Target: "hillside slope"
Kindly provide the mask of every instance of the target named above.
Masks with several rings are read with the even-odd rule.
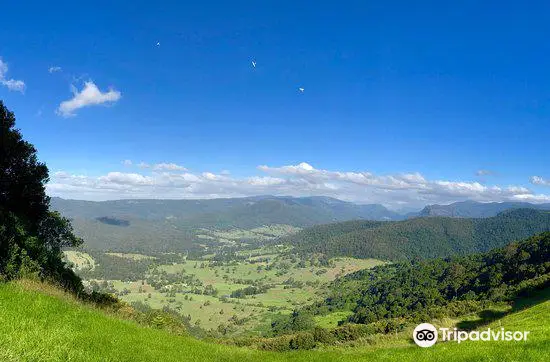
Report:
[[[352,361],[360,360],[379,361],[399,360],[404,361],[458,361],[462,360],[543,361],[550,351],[550,302],[546,301],[505,317],[492,324],[493,328],[505,327],[510,330],[527,330],[531,332],[529,340],[521,343],[503,342],[482,343],[478,342],[450,343],[439,343],[431,348],[423,349],[411,344],[407,335],[400,334],[383,346],[285,353],[268,353],[202,342],[191,338],[171,335],[163,331],[142,327],[131,322],[117,319],[92,308],[78,304],[62,296],[52,296],[26,289],[16,283],[0,284],[0,360],[53,361],[64,361],[68,360],[87,361],[109,360],[114,361],[230,361],[254,360],[271,361]]]
[[[391,222],[379,222],[355,221],[316,226],[301,231],[281,240],[295,246],[297,252],[318,252],[333,256],[350,256],[364,258],[373,258],[385,260],[395,260],[444,257],[485,251],[505,245],[511,241],[523,239],[541,232],[550,231],[550,212],[527,209],[508,210],[494,217],[470,219],[465,218],[427,217]]]

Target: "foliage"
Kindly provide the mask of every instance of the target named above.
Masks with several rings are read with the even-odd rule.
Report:
[[[250,295],[254,295],[264,293],[269,289],[273,287],[272,285],[251,285],[244,288],[233,291],[230,295],[231,298],[243,298],[246,296]]]
[[[492,303],[510,302],[519,296],[528,294],[534,290],[546,288],[550,285],[550,233],[543,233],[518,243],[511,243],[505,247],[481,254],[423,261],[403,262],[375,267],[369,270],[362,270],[348,275],[335,281],[331,286],[331,291],[326,299],[303,309],[294,311],[292,315],[279,317],[272,324],[272,330],[275,335],[293,333],[310,329],[301,324],[295,324],[297,320],[309,319],[313,315],[349,309],[353,311],[346,321],[364,325],[364,327],[352,327],[346,324],[332,332],[337,340],[342,341],[353,340],[368,334],[395,332],[401,330],[408,324],[428,321],[435,318],[454,317],[473,312],[479,312]]]
[[[550,273],[550,233],[545,233],[520,243],[512,243],[503,248],[494,250],[488,253],[462,257],[399,264],[377,268],[362,275],[349,275],[350,279],[358,277],[362,283],[361,290],[354,313],[348,320],[357,323],[370,323],[382,319],[405,317],[411,319],[422,320],[431,317],[430,312],[453,302],[461,302],[465,308],[469,301],[508,301],[516,297],[519,291],[516,287],[522,282],[531,281],[536,283],[540,277]],[[547,281],[538,283],[540,288],[547,286]],[[345,281],[338,287],[345,288]]]
[[[69,246],[78,246],[83,241],[74,235],[72,227],[68,219],[61,217],[59,213],[50,211],[49,206],[50,199],[45,192],[45,185],[48,180],[48,170],[45,164],[38,161],[34,146],[23,140],[21,133],[15,127],[15,116],[0,102],[0,208],[0,274],[9,279],[21,276],[31,276],[52,279],[73,290],[79,290],[81,286],[80,280],[70,269],[66,268],[62,259],[61,248]]]

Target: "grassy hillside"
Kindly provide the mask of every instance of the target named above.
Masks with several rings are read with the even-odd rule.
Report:
[[[354,221],[310,227],[282,240],[295,246],[297,252],[318,252],[331,256],[347,256],[393,260],[445,257],[486,251],[496,247],[500,247],[512,241],[526,238],[534,234],[550,230],[550,212],[528,209],[519,209],[506,211],[494,217],[473,219],[440,217],[427,217],[391,222]]]
[[[51,288],[30,288],[19,283],[0,284],[0,359],[7,361],[64,361],[68,360],[87,361],[234,361],[251,360],[274,361],[353,361],[361,360],[378,361],[458,361],[463,360],[478,361],[482,360],[515,361],[542,361],[550,352],[550,301],[544,301],[509,315],[491,324],[493,328],[505,327],[510,330],[530,330],[530,336],[527,342],[486,342],[440,343],[431,348],[423,349],[411,344],[408,332],[396,335],[379,344],[358,348],[338,348],[322,351],[302,351],[283,353],[263,352],[203,342],[188,337],[176,336],[163,331],[143,327],[132,322],[118,319],[93,308],[79,303],[60,292],[52,293]]]

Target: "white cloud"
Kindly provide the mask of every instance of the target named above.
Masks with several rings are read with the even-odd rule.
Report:
[[[133,162],[132,161],[127,159],[127,160],[122,161],[122,164],[126,166],[132,166]]]
[[[286,180],[281,178],[267,177],[261,177],[255,176],[247,179],[248,184],[253,185],[268,186],[285,184]]]
[[[142,163],[141,161],[138,165],[139,168],[143,169],[150,168],[151,166],[151,165],[142,161]]]
[[[522,194],[518,195],[515,195],[514,198],[515,199],[519,201],[529,202],[536,203],[550,202],[550,195],[540,194]]]
[[[284,166],[277,168],[271,168],[265,165],[258,166],[258,169],[265,171],[276,171],[280,173],[287,174],[307,174],[316,171],[311,165],[305,162],[303,162],[297,165]]]
[[[550,186],[550,180],[544,178],[539,176],[532,176],[530,180],[532,184],[544,186]]]
[[[89,106],[113,103],[117,101],[121,98],[121,93],[113,89],[110,89],[106,92],[101,92],[92,80],[84,83],[84,88],[79,92],[73,85],[72,90],[74,97],[69,100],[61,102],[56,112],[64,117],[74,116],[76,110]]]
[[[151,177],[140,175],[142,174],[132,173],[110,172],[105,176],[98,177],[98,181],[106,183],[111,183],[123,185],[153,185],[154,181]]]
[[[56,72],[60,72],[62,69],[61,67],[57,66],[52,66],[48,68],[48,72],[51,74]]]
[[[482,202],[507,201],[550,202],[550,195],[532,193],[530,189],[521,185],[485,185],[479,182],[456,180],[429,180],[418,172],[380,175],[365,171],[334,171],[318,169],[307,163],[279,167],[259,166],[259,170],[270,175],[253,175],[245,177],[233,177],[228,174],[180,172],[182,166],[170,163],[159,163],[145,168],[139,173],[111,172],[99,177],[91,177],[79,175],[71,175],[65,172],[55,173],[47,191],[54,196],[94,199],[149,198],[192,198],[237,197],[267,194],[297,196],[328,196],[361,203],[380,203],[393,208],[413,207],[418,208],[434,203],[447,203],[464,200],[474,200]]]
[[[154,170],[160,170],[179,171],[185,171],[187,170],[185,167],[178,165],[174,163],[157,163],[159,164],[155,164],[153,167]]]
[[[6,75],[8,71],[8,64],[3,61],[1,57],[0,60],[0,84],[3,85],[12,91],[17,91],[23,93],[24,93],[26,86],[24,82],[20,80],[10,79],[6,79]]]

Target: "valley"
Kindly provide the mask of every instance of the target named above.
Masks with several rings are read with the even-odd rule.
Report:
[[[72,201],[66,201],[65,215],[75,219],[73,223],[77,234],[92,241],[81,248],[64,250],[65,260],[83,280],[87,290],[113,294],[139,311],[161,310],[180,316],[193,335],[202,338],[232,339],[276,336],[283,333],[277,326],[299,311],[323,304],[329,297],[334,303],[356,287],[355,282],[346,282],[346,276],[364,273],[377,266],[405,261],[464,255],[490,250],[550,229],[550,214],[546,210],[510,208],[495,216],[483,218],[423,217],[396,221],[356,220],[310,226],[301,222],[293,224],[252,224],[248,227],[182,227],[187,214],[178,214],[171,204],[158,201],[153,209],[122,201],[108,215],[99,217],[103,203],[93,203],[71,210]],[[315,326],[332,330],[353,317],[353,308],[329,305],[330,312],[316,313],[312,319],[308,318],[308,328]],[[294,206],[288,209],[288,204],[312,205],[309,200],[276,199],[278,217],[289,219],[295,212]],[[315,199],[316,206],[299,209],[302,215],[316,214],[333,206],[336,202]],[[258,220],[272,217],[273,208],[262,208],[256,216]],[[213,205],[222,202],[222,209],[239,201],[214,201]],[[206,220],[220,220],[220,214],[210,213]],[[158,239],[146,233],[158,232]],[[347,303],[356,298],[352,292]],[[198,209],[190,207],[187,211],[193,213]],[[150,207],[151,202],[139,201]],[[256,205],[246,204],[245,209]]]
[[[271,225],[252,229],[233,229],[224,231],[203,229],[197,230],[199,239],[207,239],[210,245],[201,256],[191,256],[181,253],[159,253],[145,254],[84,250],[65,250],[65,259],[84,280],[86,286],[92,290],[111,293],[138,309],[153,309],[170,310],[183,316],[193,328],[194,333],[200,336],[223,337],[269,335],[271,322],[276,317],[289,314],[295,309],[323,299],[330,282],[349,273],[383,264],[381,260],[344,257],[328,259],[319,254],[306,257],[294,255],[289,245],[261,245],[266,241],[300,230],[289,225]],[[336,321],[319,321],[323,324],[336,326]]]

